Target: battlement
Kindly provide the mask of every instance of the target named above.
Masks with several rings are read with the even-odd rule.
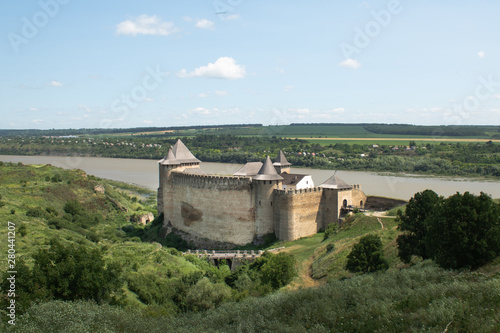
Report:
[[[243,177],[219,175],[194,174],[175,172],[175,170],[172,174],[172,182],[175,184],[184,184],[198,187],[213,186],[221,186],[236,187],[249,185],[251,183],[251,179]]]
[[[298,194],[302,194],[314,192],[319,192],[323,191],[323,188],[319,187],[316,187],[312,188],[299,189],[279,190],[275,190],[275,194],[278,196],[289,196]]]

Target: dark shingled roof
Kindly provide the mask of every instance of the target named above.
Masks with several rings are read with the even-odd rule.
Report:
[[[274,163],[272,164],[275,166],[289,166],[292,164],[288,162],[283,152],[282,153],[281,149]]]
[[[169,151],[168,155],[162,160],[159,162],[163,165],[175,165],[191,163],[201,163],[201,161],[196,158],[183,143],[180,138],[175,144]]]
[[[232,175],[237,176],[253,176],[257,175],[263,164],[262,162],[249,162],[246,164],[235,173]]]
[[[168,153],[166,157],[159,161],[160,164],[165,165],[179,165],[180,163],[176,160],[171,148],[170,147]]]
[[[353,187],[344,181],[334,174],[334,175],[327,180],[322,184],[321,183],[320,187],[334,189],[352,189]]]
[[[295,185],[301,181],[306,175],[296,174],[281,173],[280,176],[283,177],[283,185]]]
[[[276,170],[273,166],[271,159],[270,159],[268,155],[267,158],[258,173],[253,179],[258,180],[281,180],[284,178],[277,174]]]

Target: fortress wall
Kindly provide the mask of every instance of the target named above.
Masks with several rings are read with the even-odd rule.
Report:
[[[235,244],[246,244],[252,241],[255,235],[255,224],[254,195],[251,182],[248,178],[182,174],[174,172],[171,175],[170,189],[173,194],[169,217],[171,222],[174,227],[198,237],[206,238],[217,241],[225,242],[229,241]]]
[[[355,187],[352,191],[352,197],[353,205],[356,206],[361,206],[363,209],[366,202],[367,198],[366,194],[362,191],[359,185],[356,187],[355,185]]]
[[[323,192],[321,188],[310,188],[306,189],[287,191],[276,191],[275,200],[279,205],[275,214],[275,219],[279,218],[279,232],[278,236],[280,240],[294,240],[303,237],[312,235],[318,232],[323,226],[322,197]]]

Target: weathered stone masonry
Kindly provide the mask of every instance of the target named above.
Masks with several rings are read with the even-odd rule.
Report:
[[[223,176],[203,174],[199,168],[200,163],[180,140],[169,151],[168,155],[159,162],[160,178],[158,192],[158,211],[164,213],[164,222],[166,226],[173,227],[198,237],[205,238],[216,241],[237,244],[246,244],[266,234],[274,233],[280,240],[292,240],[314,234],[331,223],[338,223],[342,214],[348,206],[363,207],[366,197],[358,185],[351,186],[334,176],[318,187],[282,191],[283,179],[275,170],[289,165],[282,152],[273,166],[269,159],[257,170],[260,165],[246,166],[244,176]]]

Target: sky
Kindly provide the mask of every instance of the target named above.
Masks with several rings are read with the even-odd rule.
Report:
[[[298,123],[401,123],[423,125],[500,125],[500,0],[387,0],[383,1],[199,0],[86,1],[66,0],[21,0],[0,3],[0,129],[101,128],[156,127],[255,123],[267,125]]]

